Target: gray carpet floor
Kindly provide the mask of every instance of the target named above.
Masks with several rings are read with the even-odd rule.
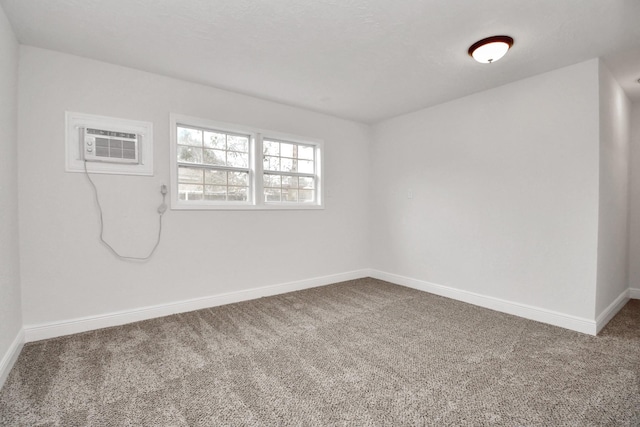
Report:
[[[323,425],[391,426],[411,425],[640,426],[640,301],[631,301],[596,338],[372,279],[362,279],[344,283],[27,344],[0,393],[0,423],[4,425],[189,426],[204,425],[296,426]]]

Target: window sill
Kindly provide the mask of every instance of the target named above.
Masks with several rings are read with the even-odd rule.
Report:
[[[222,210],[248,210],[246,211],[265,210],[324,210],[324,205],[313,204],[305,205],[279,204],[271,204],[273,203],[259,205],[243,204],[198,204],[176,203],[171,205],[171,210],[207,210],[211,211]]]

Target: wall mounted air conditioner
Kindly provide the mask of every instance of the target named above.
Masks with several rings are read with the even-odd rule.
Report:
[[[153,176],[153,124],[148,122],[71,112],[66,112],[66,172],[84,172],[85,168],[91,173],[141,175]]]
[[[138,164],[140,158],[139,153],[140,149],[139,136],[134,133],[119,132],[105,129],[87,128],[80,128],[80,139],[82,146],[81,148],[84,160],[89,161],[98,161],[115,163]]]

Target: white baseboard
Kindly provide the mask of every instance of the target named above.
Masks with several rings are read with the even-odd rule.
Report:
[[[371,277],[442,296],[465,302],[504,313],[510,314],[591,335],[596,335],[597,331],[595,321],[550,310],[488,296],[407,277],[375,270],[371,270]]]
[[[632,288],[622,294],[594,321],[541,308],[488,296],[373,269],[363,269],[354,271],[303,280],[227,293],[123,311],[34,325],[26,325],[16,338],[8,351],[0,362],[0,386],[4,381],[21,350],[24,342],[29,342],[109,327],[180,313],[300,290],[366,277],[371,277],[498,311],[549,324],[592,335],[596,335],[624,305],[628,298],[640,299],[640,289]]]
[[[597,316],[596,321],[596,329],[599,333],[606,325],[624,306],[629,300],[630,289],[627,289],[620,294],[601,314]]]
[[[311,288],[369,276],[369,269],[354,271],[268,286],[198,298],[110,313],[36,325],[25,325],[24,329],[26,342],[30,342],[120,325],[154,318],[249,300]]]
[[[23,347],[25,335],[23,330],[21,329],[16,336],[14,340],[0,361],[0,389],[1,389],[17,359]]]

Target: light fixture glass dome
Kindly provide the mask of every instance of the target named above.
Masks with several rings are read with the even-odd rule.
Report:
[[[492,63],[502,58],[513,44],[513,39],[508,36],[494,36],[479,41],[475,43],[470,47],[468,52],[477,62],[484,63]]]

